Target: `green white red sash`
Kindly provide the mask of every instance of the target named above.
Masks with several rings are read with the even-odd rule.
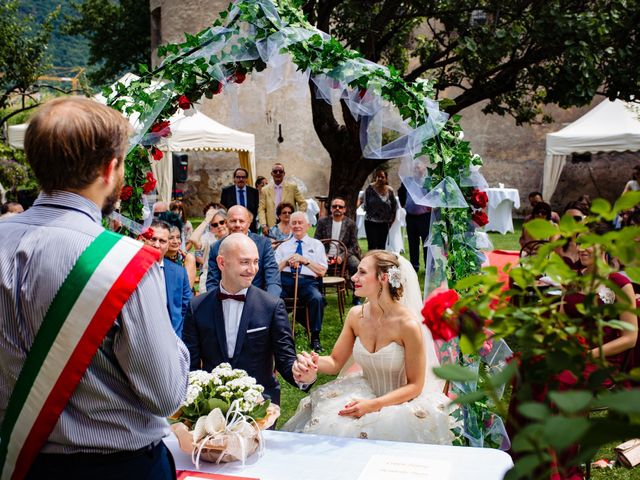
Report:
[[[83,252],[56,294],[49,307],[20,373],[8,404],[0,431],[0,476],[2,480],[23,478],[46,441],[96,352],[126,302],[144,275],[158,258],[158,252],[134,240],[105,230]]]

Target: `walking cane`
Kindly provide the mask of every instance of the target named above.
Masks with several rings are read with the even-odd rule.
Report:
[[[297,309],[298,291],[299,271],[299,267],[295,267],[294,286],[294,296],[293,305],[292,328],[292,332],[295,339],[295,333],[296,315]]]

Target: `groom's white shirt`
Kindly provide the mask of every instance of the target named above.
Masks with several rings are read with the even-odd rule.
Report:
[[[245,302],[230,299],[221,300],[222,304],[228,353],[228,357],[232,358],[235,351],[235,347],[238,333],[239,326]],[[246,295],[248,288],[238,291],[237,295]],[[226,291],[220,283],[220,291],[225,294],[230,294],[230,292]]]

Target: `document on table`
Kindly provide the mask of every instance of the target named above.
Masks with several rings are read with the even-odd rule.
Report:
[[[358,478],[358,480],[445,480],[451,479],[451,463],[443,460],[426,459],[422,459],[414,457],[409,457],[386,455],[373,455]]]

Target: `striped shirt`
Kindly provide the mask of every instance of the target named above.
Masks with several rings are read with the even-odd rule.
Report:
[[[186,394],[189,357],[187,349],[173,331],[163,295],[164,288],[159,267],[153,264],[123,308],[113,327],[107,335],[66,407],[42,451],[46,453],[108,453],[125,450],[136,450],[159,440],[169,432],[165,417],[176,411]],[[2,422],[12,390],[49,305],[80,254],[103,230],[100,210],[92,201],[73,193],[57,191],[50,194],[41,194],[31,209],[0,222],[0,366],[0,422]]]

